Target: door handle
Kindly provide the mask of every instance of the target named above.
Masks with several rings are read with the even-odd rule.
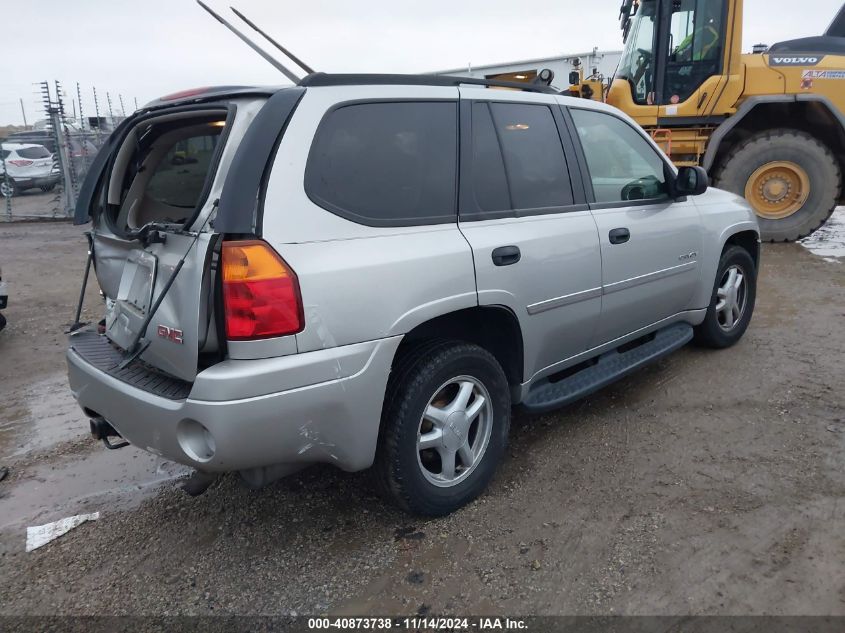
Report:
[[[492,252],[492,260],[495,266],[505,266],[514,264],[520,261],[521,255],[520,249],[516,246],[510,245],[496,248]]]
[[[611,244],[620,244],[628,242],[630,238],[630,233],[629,229],[625,228],[616,228],[609,231],[609,240]]]

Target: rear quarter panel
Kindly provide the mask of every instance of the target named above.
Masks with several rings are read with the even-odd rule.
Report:
[[[296,335],[297,349],[302,352],[382,338],[405,333],[426,320],[445,313],[478,305],[471,249],[457,227],[457,215],[454,223],[426,226],[396,227],[371,227],[342,218],[316,205],[305,192],[304,179],[308,154],[318,126],[326,111],[340,102],[363,100],[458,100],[458,88],[422,86],[345,86],[308,89],[289,124],[278,150],[269,176],[264,202],[262,235],[293,268],[299,279],[305,314],[305,330]]]

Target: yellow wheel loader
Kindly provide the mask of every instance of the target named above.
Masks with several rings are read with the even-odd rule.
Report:
[[[808,235],[824,223],[838,204],[845,204],[843,177],[845,173],[845,6],[840,11],[825,34],[758,47],[751,54],[741,53],[743,0],[624,0],[620,14],[625,45],[619,66],[608,88],[598,77],[583,78],[583,70],[570,76],[570,91],[577,96],[604,100],[629,114],[648,131],[678,165],[700,165],[708,170],[715,185],[745,197],[757,212],[765,241],[793,241]]]

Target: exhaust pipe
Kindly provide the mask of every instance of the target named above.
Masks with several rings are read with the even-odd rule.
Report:
[[[96,440],[101,440],[107,449],[115,450],[129,445],[129,442],[124,441],[119,443],[113,444],[109,441],[108,437],[121,437],[117,430],[101,416],[94,416],[89,419],[91,435]]]

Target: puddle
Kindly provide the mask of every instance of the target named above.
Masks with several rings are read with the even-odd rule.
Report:
[[[826,261],[839,262],[845,261],[845,207],[838,207],[825,224],[810,236],[799,242],[806,248],[814,254],[823,257]]]
[[[12,526],[38,524],[89,511],[101,510],[129,509],[154,492],[161,483],[179,478],[191,472],[190,468],[171,462],[133,447],[110,451],[91,440],[91,446],[74,445],[69,454],[62,454],[60,444],[90,437],[88,421],[73,399],[64,372],[59,372],[12,393],[0,405],[0,465],[25,468],[22,478],[0,482],[0,529]],[[57,453],[30,465],[19,459],[31,453],[47,452],[58,446]]]
[[[45,379],[33,383],[25,389],[10,395],[9,401],[0,405],[0,458],[18,457],[32,451],[44,450],[60,443],[85,437],[89,432],[88,422],[71,395],[65,372],[58,372]]]
[[[26,477],[14,482],[8,480],[0,484],[0,529],[13,526],[34,525],[89,511],[127,510],[137,506],[141,501],[154,493],[158,485],[181,477],[191,472],[190,468],[165,460],[130,446],[116,451],[93,446],[91,451],[27,468]]]

